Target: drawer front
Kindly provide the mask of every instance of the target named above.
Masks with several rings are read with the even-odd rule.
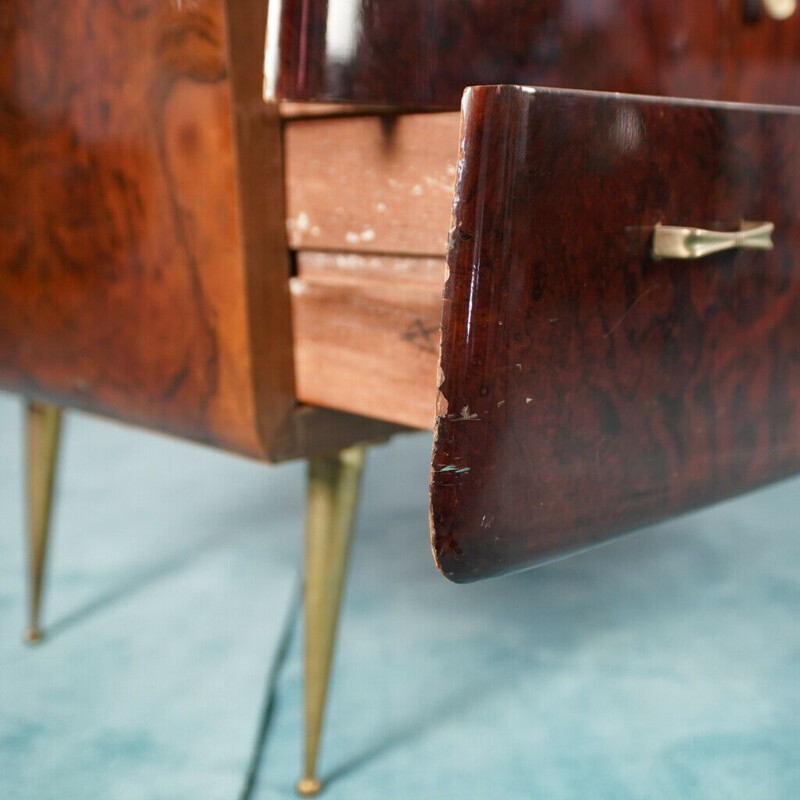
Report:
[[[800,116],[791,110],[655,100],[651,98],[506,87],[478,87],[465,93],[459,174],[444,296],[439,398],[431,481],[433,546],[440,569],[453,580],[467,581],[533,565],[654,521],[800,471]],[[722,231],[738,229],[742,221],[774,223],[772,251],[739,247],[692,260],[653,257],[652,246],[660,224]]]

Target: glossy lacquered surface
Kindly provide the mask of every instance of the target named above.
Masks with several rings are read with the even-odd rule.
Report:
[[[254,272],[242,233],[249,221],[244,203],[266,206],[270,183],[268,165],[250,157],[250,169],[263,179],[257,194],[240,195],[235,108],[259,97],[259,84],[242,73],[258,69],[260,44],[247,34],[241,10],[227,19],[222,0],[178,4],[164,0],[145,3],[78,0],[67,3],[15,0],[0,9],[0,386],[66,405],[84,407],[182,435],[253,453],[263,450],[261,414],[276,415],[292,405],[288,294],[280,261],[276,281],[267,244],[252,237],[264,260]],[[272,393],[262,391],[255,354],[264,350],[271,343]],[[248,122],[269,143],[269,121],[252,113]],[[229,63],[227,33],[237,34],[239,64]],[[251,328],[252,315],[260,304],[261,330]]]
[[[462,149],[444,298],[440,396],[432,468],[433,547],[442,572],[456,581],[467,581],[525,567],[587,546],[624,531],[779,478],[800,469],[800,118],[796,113],[671,102],[611,95],[483,87],[465,94]],[[774,251],[734,250],[695,261],[654,260],[649,253],[656,223],[734,230],[742,220],[774,222]]]
[[[745,14],[745,0],[525,0],[402,0],[281,0],[280,29],[270,61],[276,95],[285,99],[397,105],[409,108],[457,108],[463,89],[471,84],[508,83],[775,103],[800,102],[798,59],[800,55],[800,15],[778,22],[759,12]]]

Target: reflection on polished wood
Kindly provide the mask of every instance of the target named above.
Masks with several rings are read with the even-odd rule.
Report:
[[[57,407],[31,401],[27,407],[27,529],[29,572],[29,594],[28,625],[24,639],[29,643],[38,642],[41,638],[40,617],[56,468],[58,454],[62,412]]]
[[[387,104],[406,109],[457,108],[465,86],[493,83],[524,84],[712,98],[720,96],[722,59],[734,57],[729,48],[732,27],[738,22],[733,8],[739,3],[699,3],[693,0],[509,0],[500,3],[481,0],[361,0],[343,3],[338,0],[283,0],[275,81],[277,95],[283,99]]]
[[[278,97],[291,100],[381,104],[406,109],[456,109],[466,86],[504,83],[762,103],[793,104],[800,102],[797,61],[800,54],[800,15],[794,11],[795,0],[721,0],[717,2],[690,0],[468,0],[282,0],[278,52],[271,54],[269,76]]]
[[[11,0],[0,14],[0,224],[0,386],[22,392],[29,390],[59,405],[80,407],[254,455],[263,452],[261,415],[278,417],[292,406],[291,349],[283,236],[270,243],[269,206],[282,216],[280,169],[273,169],[268,148],[278,140],[279,117],[260,102],[260,84],[247,86],[264,50],[241,17],[257,24],[256,3],[232,3],[229,20],[223,0],[178,3]],[[242,238],[254,206],[261,207],[259,236]],[[259,381],[268,369],[274,389],[258,408]],[[272,302],[256,327],[249,316],[265,294]],[[245,160],[257,186],[243,188],[238,180]],[[247,125],[250,147],[236,151],[241,126]],[[225,36],[237,39],[235,56]],[[260,137],[261,154],[251,145]],[[266,364],[254,359],[268,352]]]
[[[297,785],[298,793],[305,796],[317,794],[322,786],[316,771],[340,605],[345,579],[350,542],[358,500],[365,455],[365,447],[355,446],[333,455],[314,458],[309,461],[308,476],[305,593],[305,738],[303,774]]]

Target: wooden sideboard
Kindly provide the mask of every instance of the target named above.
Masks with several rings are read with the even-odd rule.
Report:
[[[288,120],[285,135],[289,243],[297,265],[292,281],[297,388],[303,400],[419,427],[431,425],[434,381],[439,389],[431,483],[433,548],[443,572],[455,580],[470,580],[526,566],[800,470],[800,411],[798,270],[796,113],[788,109],[733,110],[718,102],[799,103],[800,15],[774,20],[762,3],[554,2],[498,4],[470,2],[349,3],[351,36],[344,36],[335,16],[345,5],[286,1],[270,85],[278,97],[446,110],[458,103],[465,80],[483,84],[491,80],[661,95],[664,100],[511,88],[468,90],[461,111]],[[657,224],[732,230],[750,219],[775,222],[775,250],[719,253],[698,263],[652,257],[651,242]]]
[[[518,569],[800,470],[800,177],[798,113],[800,102],[800,17],[793,0],[511,0],[73,0],[10,0],[0,5],[0,386],[29,398],[32,506],[49,503],[58,420],[46,407],[78,407],[266,460],[310,456],[308,566],[309,692],[304,793],[319,790],[314,768],[346,555],[363,453],[348,447],[410,429],[434,429],[431,518],[435,556],[445,575],[460,582]],[[728,232],[732,248],[695,261],[664,256],[653,244],[665,228],[686,228],[681,247]],[[33,614],[36,622],[48,515],[33,509]]]
[[[281,147],[281,122],[276,108],[261,99],[267,7],[264,2],[75,2],[56,4],[34,0],[13,0],[0,5],[0,277],[0,386],[38,399],[89,410],[247,454],[274,459],[310,454],[389,434],[393,427],[332,412],[298,408],[294,384]]]

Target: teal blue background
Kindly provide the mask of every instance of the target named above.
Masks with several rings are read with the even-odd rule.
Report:
[[[616,543],[529,573],[469,586],[452,586],[434,571],[428,545],[426,496],[430,437],[424,434],[399,439],[371,451],[357,528],[321,765],[330,800],[518,798],[522,800],[796,800],[800,795],[800,480],[795,479],[625,538]],[[33,650],[20,644],[24,613],[21,420],[19,401],[0,394],[0,799],[5,800],[218,800],[290,798],[300,765],[301,654],[298,598],[302,540],[303,466],[295,463],[272,468],[73,413],[65,431],[45,612],[48,640]]]

